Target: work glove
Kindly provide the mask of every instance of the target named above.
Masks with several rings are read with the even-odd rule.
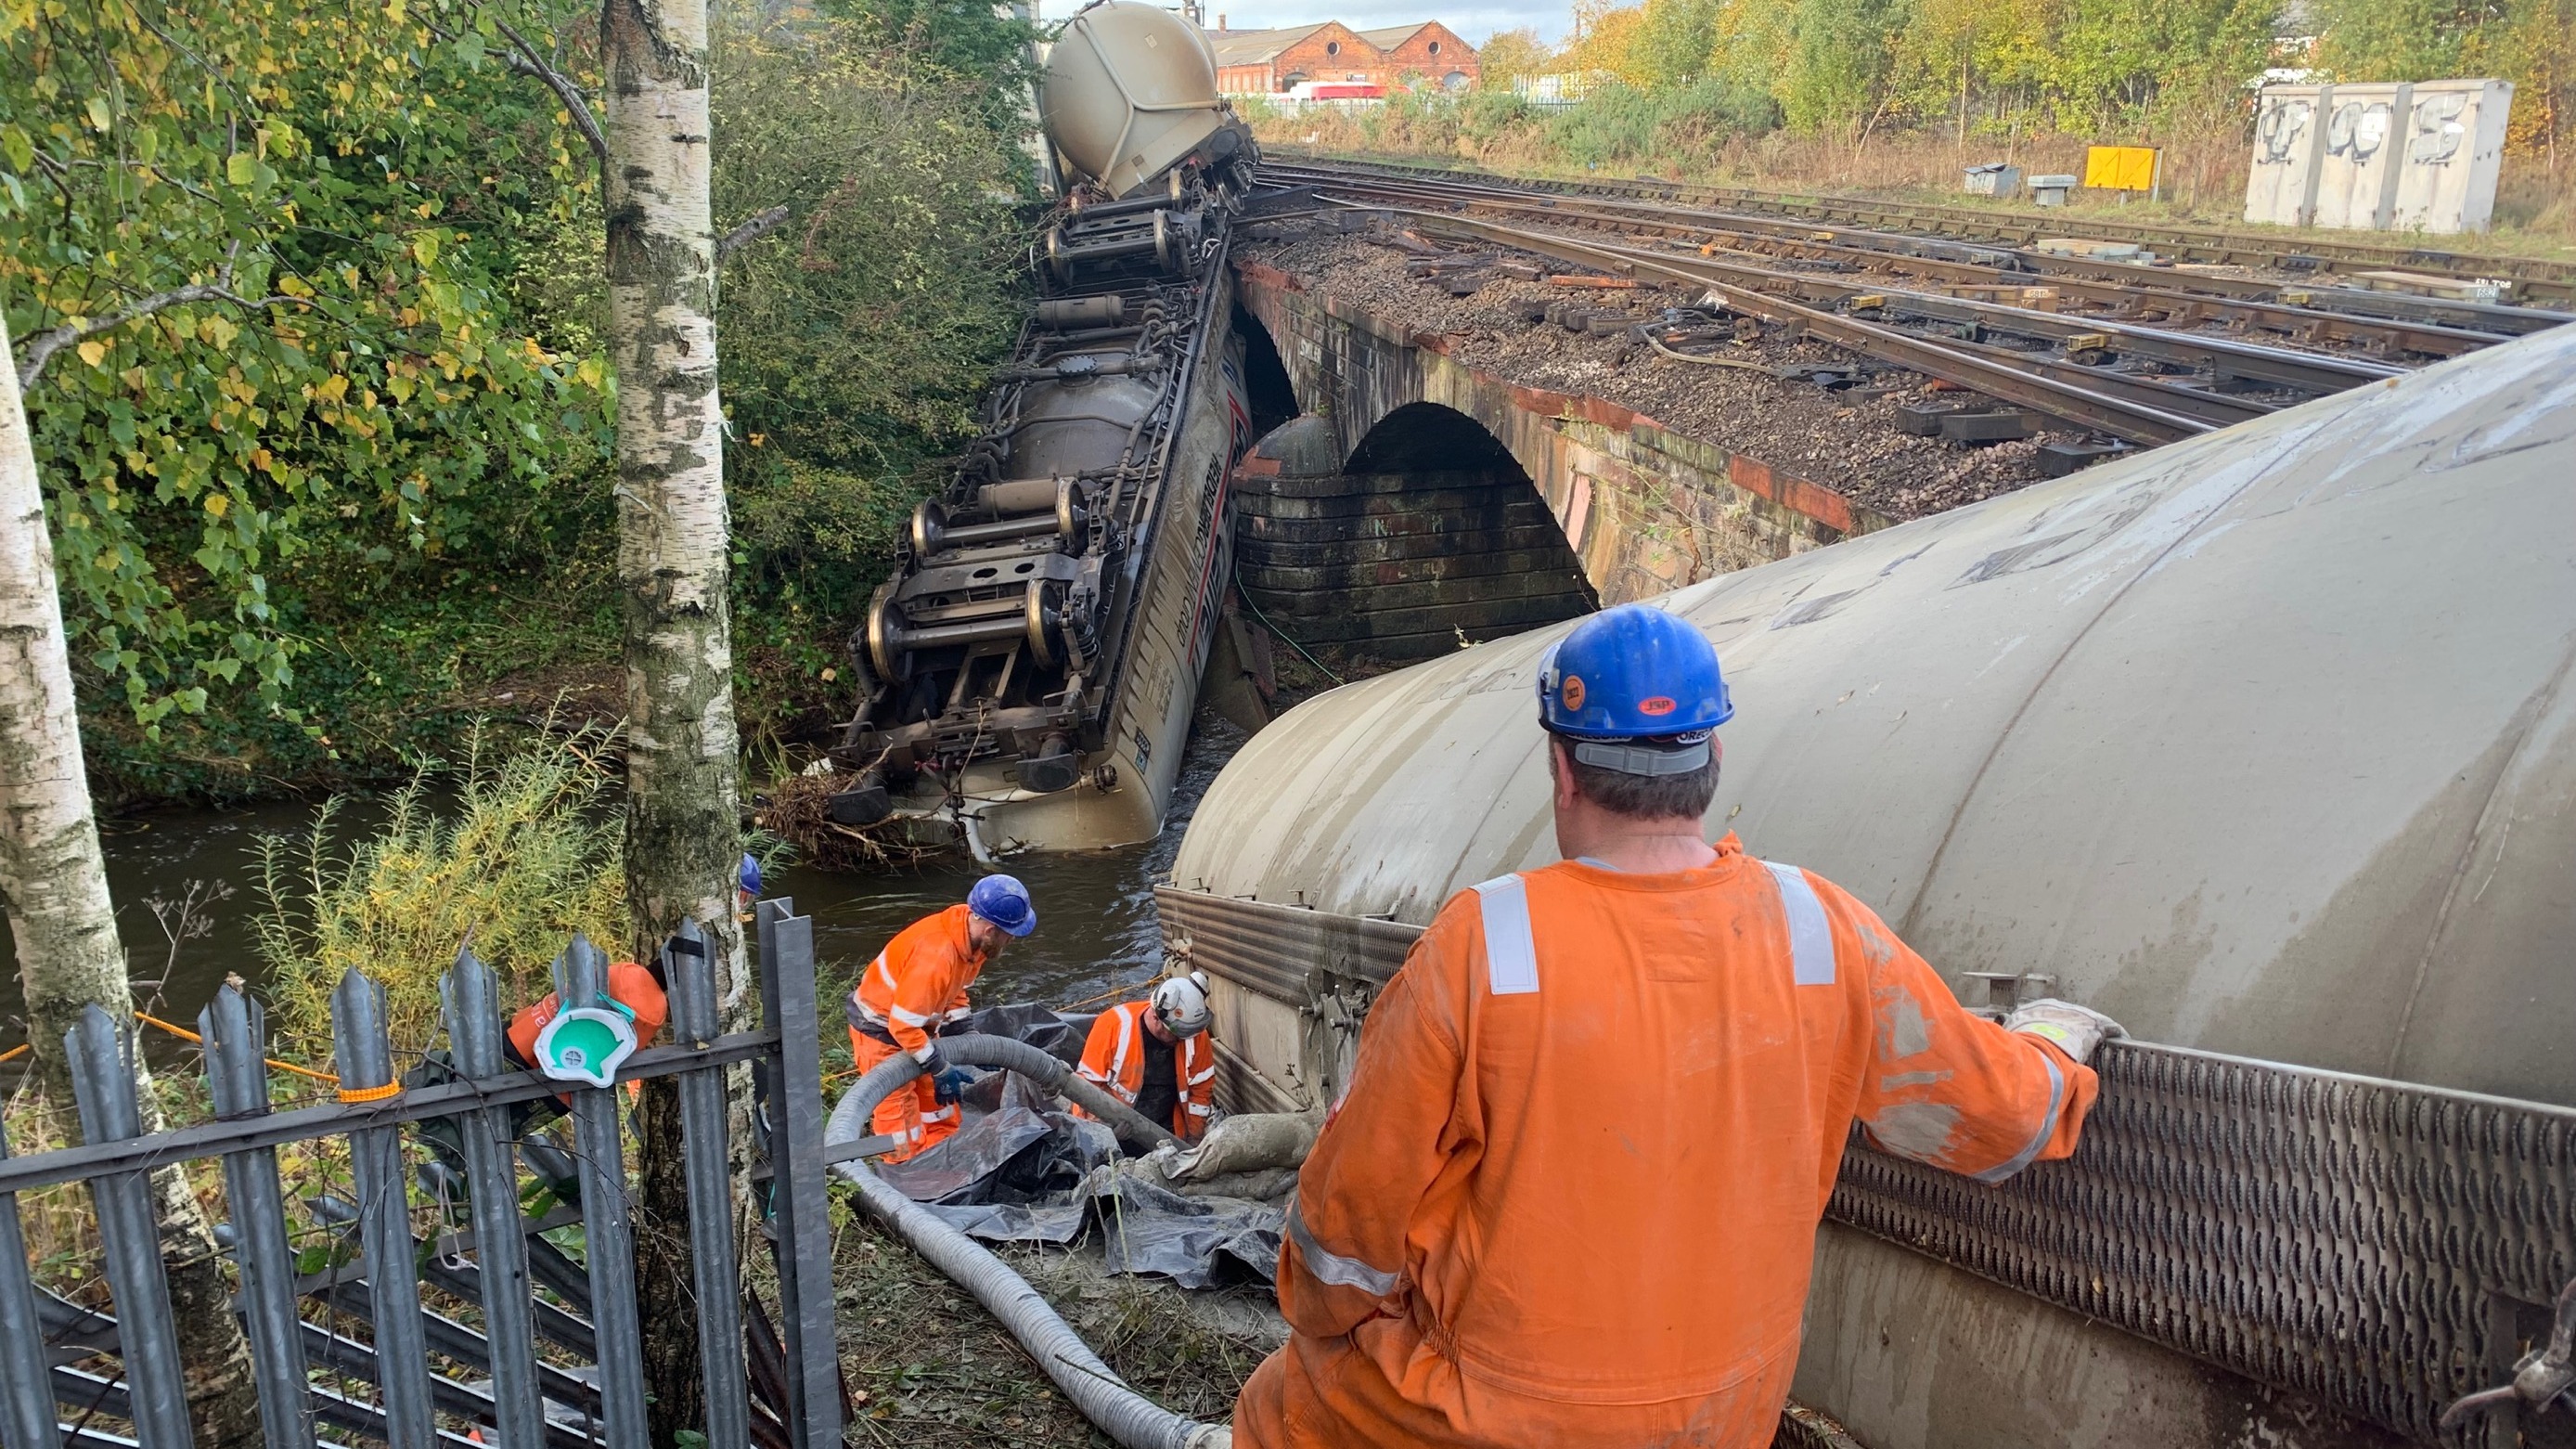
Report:
[[[2018,1006],[2003,1022],[2007,1030],[2033,1035],[2050,1042],[2079,1064],[2086,1063],[2103,1039],[2127,1035],[2119,1023],[2102,1013],[2061,999],[2040,999]]]
[[[931,1055],[923,1064],[923,1074],[932,1080],[936,1105],[944,1106],[957,1102],[966,1086],[974,1080],[974,1073],[967,1068],[949,1063],[934,1045]]]

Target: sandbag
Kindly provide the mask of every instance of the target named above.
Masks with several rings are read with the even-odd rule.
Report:
[[[1230,1116],[1216,1124],[1200,1142],[1188,1148],[1176,1149],[1164,1172],[1173,1183],[1200,1182],[1231,1174],[1253,1173],[1301,1166],[1322,1127],[1322,1113],[1245,1114]]]

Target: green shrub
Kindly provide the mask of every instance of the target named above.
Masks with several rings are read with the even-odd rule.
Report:
[[[628,932],[619,816],[604,807],[610,777],[597,762],[607,733],[586,729],[494,754],[479,726],[469,732],[460,762],[426,761],[389,798],[383,821],[345,842],[337,837],[348,802],[334,797],[302,836],[269,836],[260,843],[262,910],[254,922],[256,950],[268,971],[273,1030],[288,1052],[320,1060],[329,1054],[331,992],[352,966],[385,985],[392,1038],[402,1052],[424,1049],[443,1028],[438,981],[465,942],[495,971],[510,1004],[543,994],[550,964],[576,930],[613,954]]]

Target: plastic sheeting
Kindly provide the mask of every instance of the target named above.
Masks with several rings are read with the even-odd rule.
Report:
[[[1284,1230],[1284,1208],[1235,1198],[1185,1196],[1131,1174],[1108,1127],[1076,1116],[1016,1074],[995,1072],[978,1079],[965,1091],[966,1122],[954,1136],[905,1163],[879,1163],[876,1170],[887,1183],[962,1233],[982,1241],[1070,1245],[1097,1240],[1109,1271],[1161,1274],[1190,1289],[1253,1278],[1272,1281]],[[1064,1058],[1050,1039],[1052,1027],[1068,1031],[1077,1058],[1082,1037],[1042,1008],[998,1007],[976,1013],[974,1030],[1021,1039]]]

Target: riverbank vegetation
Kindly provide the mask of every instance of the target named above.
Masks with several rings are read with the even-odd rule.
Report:
[[[524,717],[568,687],[573,708],[613,718],[621,700],[599,176],[577,118],[531,71],[597,83],[596,12],[558,0],[422,0],[331,9],[83,1],[62,7],[0,3],[0,284],[54,531],[91,771],[108,801],[241,796],[403,774],[405,753],[447,744],[474,714]],[[1012,70],[976,72],[937,8],[864,0],[786,21],[748,0],[720,8],[713,53],[718,230],[785,206],[785,222],[725,260],[719,320],[733,520],[736,687],[748,743],[777,742],[845,710],[836,667],[849,620],[889,561],[894,529],[932,482],[1013,326],[1022,231],[1020,112],[999,99]]]
[[[2080,172],[2087,144],[2154,145],[2166,149],[2163,198],[2124,215],[2231,222],[2241,213],[2254,88],[2273,67],[2355,82],[2493,75],[2515,83],[2497,241],[2524,249],[2576,247],[2569,146],[2576,141],[2576,4],[2568,0],[2503,0],[2481,6],[2315,0],[2285,19],[2275,0],[2020,0],[2000,7],[1957,0],[1650,0],[1627,6],[1584,0],[1567,43],[1551,48],[1529,30],[1497,33],[1481,48],[1482,88],[1463,95],[1404,93],[1377,107],[1279,113],[1255,104],[1256,126],[1268,144],[1463,160],[1503,170],[1576,175],[1599,172],[1842,191],[1920,192],[1957,202],[1961,165],[2007,160],[2028,172]],[[1535,104],[1514,85],[1534,81],[1537,96],[1578,95],[1570,104]]]

